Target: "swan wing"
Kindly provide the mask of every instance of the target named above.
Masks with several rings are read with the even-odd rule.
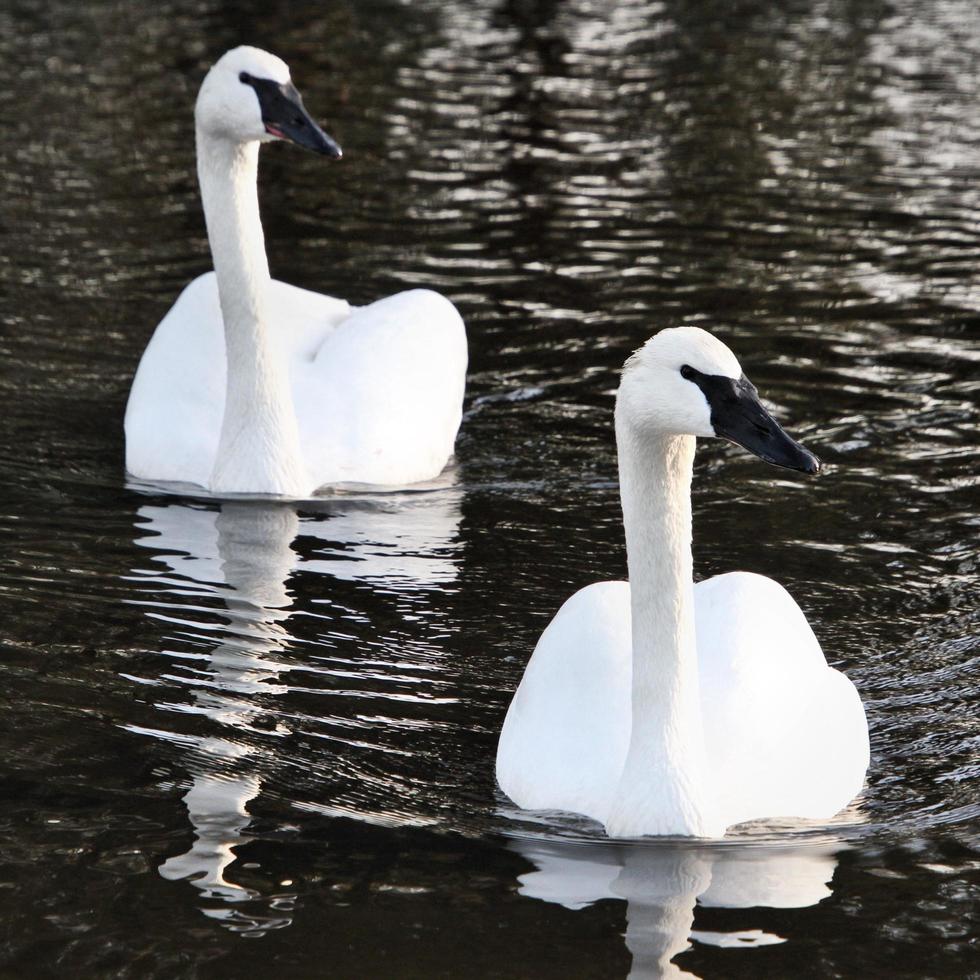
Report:
[[[567,600],[541,636],[506,715],[498,745],[496,772],[499,785],[508,796],[523,809],[555,809],[585,814],[604,821],[625,759],[630,733],[631,650],[630,592],[627,582],[605,582],[587,586]]]
[[[291,369],[297,364],[305,363],[313,359],[333,332],[351,316],[353,309],[347,301],[274,280],[270,286],[268,303],[272,325],[271,334],[290,364]]]
[[[316,485],[344,482],[396,485],[418,482],[439,475],[451,454],[461,419],[468,347],[462,319],[450,301],[431,290],[410,290],[354,310],[324,338],[313,356],[294,364],[293,389],[305,459]]]
[[[225,343],[215,275],[211,271],[188,284],[155,330],[143,354],[133,381],[125,414],[126,468],[135,477],[162,481],[183,481],[206,486],[214,463],[225,396]]]
[[[815,636],[798,605],[780,585],[762,576],[737,571],[696,584],[695,599],[699,673],[706,745],[720,812],[727,825],[762,817],[829,818],[845,807],[861,790],[869,759],[868,731],[863,706],[853,684],[844,675],[828,666]]]
[[[212,473],[224,408],[226,377],[225,339],[215,274],[209,271],[190,282],[159,324],[143,354],[130,391],[125,420],[127,470],[136,477],[161,481],[181,481],[207,486]],[[308,362],[335,328],[351,315],[349,303],[273,280],[269,288],[270,334],[291,364]]]

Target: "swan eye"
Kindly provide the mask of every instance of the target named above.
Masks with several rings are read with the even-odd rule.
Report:
[[[683,378],[690,381],[694,379],[696,373],[695,370],[688,365],[684,364],[680,369],[680,373]]]
[[[252,78],[248,73],[243,71],[239,75],[239,79],[241,83],[246,84],[251,84]]]

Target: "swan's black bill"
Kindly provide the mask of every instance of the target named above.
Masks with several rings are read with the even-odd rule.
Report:
[[[244,72],[240,74],[240,80],[254,89],[258,97],[263,122],[267,132],[276,137],[293,142],[300,146],[335,159],[341,158],[342,152],[338,144],[319,127],[306,110],[299,92],[291,82],[281,84],[272,80],[256,78]]]
[[[818,458],[790,437],[760,402],[756,388],[743,374],[738,380],[720,375],[706,375],[686,365],[681,371],[684,377],[698,385],[708,402],[711,412],[710,422],[716,434],[742,447],[768,463],[810,474],[819,472],[820,464]]]

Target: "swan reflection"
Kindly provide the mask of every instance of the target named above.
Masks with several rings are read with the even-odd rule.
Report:
[[[456,543],[460,513],[457,493],[444,492],[336,499],[301,505],[267,501],[227,501],[210,505],[193,502],[143,505],[137,512],[141,533],[135,543],[152,551],[157,567],[135,569],[129,579],[150,587],[140,602],[150,615],[180,629],[181,650],[163,652],[175,662],[175,671],[162,677],[171,700],[155,702],[160,710],[195,716],[209,734],[192,735],[159,729],[132,729],[181,746],[191,785],[182,797],[195,837],[189,849],[164,861],[159,870],[164,879],[188,881],[201,892],[203,913],[237,931],[255,933],[290,925],[293,895],[279,893],[271,899],[228,878],[228,869],[236,860],[235,848],[248,840],[249,805],[262,791],[264,774],[277,766],[277,743],[292,733],[283,702],[291,690],[282,676],[302,662],[302,645],[290,631],[288,620],[294,612],[289,579],[296,572],[317,574],[316,595],[327,597],[337,580],[364,583],[379,591],[439,588],[456,578]],[[216,645],[214,627],[190,618],[202,611],[222,617]],[[191,689],[188,698],[176,704],[175,684]]]
[[[729,933],[693,929],[696,906],[734,909],[811,907],[832,894],[829,885],[836,867],[835,847],[827,844],[799,846],[725,845],[703,846],[654,842],[621,846],[606,844],[593,845],[523,840],[509,844],[537,868],[519,877],[519,894],[577,910],[607,898],[627,901],[625,942],[632,956],[631,978],[692,977],[672,961],[695,943],[743,948],[784,942],[784,938],[757,928]]]

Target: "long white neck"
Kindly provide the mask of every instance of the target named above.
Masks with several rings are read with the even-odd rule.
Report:
[[[620,398],[615,411],[620,483],[631,594],[632,642],[632,725],[628,754],[605,828],[611,836],[670,835],[706,836],[717,831],[710,816],[705,783],[705,758],[699,692],[693,597],[691,490],[695,437],[661,435],[634,424]]]
[[[312,491],[302,458],[298,429],[286,365],[269,332],[267,307],[270,279],[257,196],[258,142],[238,143],[197,130],[198,172],[208,232],[217,281],[225,335],[227,370],[225,406],[216,458],[209,486],[213,492],[271,493],[303,497]]]

